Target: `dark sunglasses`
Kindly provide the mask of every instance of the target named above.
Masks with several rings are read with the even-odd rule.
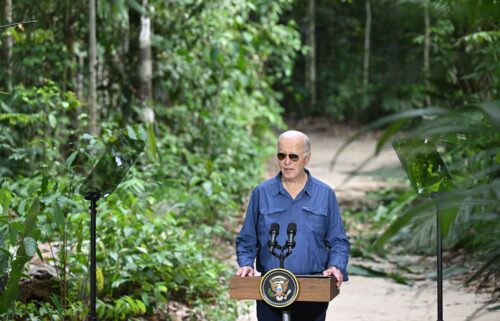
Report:
[[[278,152],[277,155],[278,160],[282,161],[288,156],[291,161],[296,162],[299,160],[299,155],[297,154],[292,154],[294,153],[289,154],[281,152]]]

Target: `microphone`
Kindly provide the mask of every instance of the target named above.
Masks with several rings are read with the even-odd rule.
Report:
[[[279,233],[280,226],[276,223],[272,223],[270,229],[270,238],[268,242],[268,244],[270,248],[270,252],[273,252],[274,249],[277,244],[276,238]]]
[[[297,229],[297,225],[294,223],[290,223],[289,225],[288,223],[287,229],[288,239],[286,243],[289,253],[294,248],[296,244],[294,240],[296,233]]]

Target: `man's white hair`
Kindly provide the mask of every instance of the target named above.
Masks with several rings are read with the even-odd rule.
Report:
[[[304,152],[308,154],[311,152],[311,147],[310,140],[308,136],[302,132],[295,130],[290,130],[283,132],[278,138],[278,145],[283,138],[302,137],[303,137],[304,141]]]

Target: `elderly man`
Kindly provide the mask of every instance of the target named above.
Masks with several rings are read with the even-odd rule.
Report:
[[[286,131],[279,136],[277,157],[280,171],[276,176],[260,184],[253,190],[242,229],[236,239],[236,249],[239,268],[235,274],[242,277],[254,275],[254,262],[256,258],[256,270],[262,273],[279,267],[279,259],[269,253],[268,243],[271,224],[277,223],[284,228],[290,223],[297,223],[296,246],[291,254],[285,261],[285,268],[296,275],[317,274],[336,277],[338,287],[348,279],[346,270],[350,246],[345,233],[335,194],[331,188],[317,179],[305,168],[311,159],[310,141],[306,135],[298,131]],[[296,302],[290,306],[292,319],[300,321],[325,321],[328,304],[323,302]],[[257,301],[257,316],[259,321],[280,321],[282,317],[281,310],[268,305],[263,301]],[[280,233],[277,238],[278,244],[284,244],[287,238],[286,233]]]

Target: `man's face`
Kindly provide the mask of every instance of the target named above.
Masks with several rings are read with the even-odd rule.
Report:
[[[303,172],[305,167],[308,163],[310,159],[310,155],[304,153],[304,138],[299,136],[295,137],[289,137],[283,138],[279,141],[278,146],[278,153],[283,153],[287,155],[283,160],[278,160],[278,164],[282,173],[284,179],[289,180],[294,180],[300,178]],[[294,155],[298,155],[298,161],[293,161]]]

